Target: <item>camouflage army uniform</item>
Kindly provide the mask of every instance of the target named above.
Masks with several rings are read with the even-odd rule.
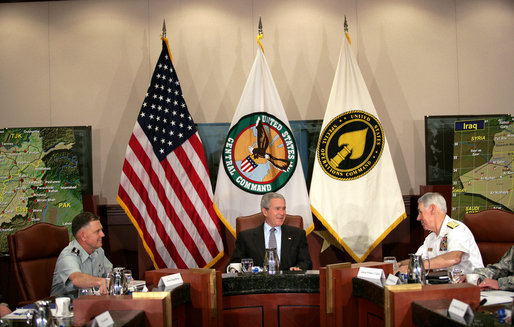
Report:
[[[499,290],[514,290],[514,246],[512,246],[503,257],[502,257],[498,263],[488,265],[484,268],[476,268],[473,272],[481,275],[481,279],[488,278],[494,279],[498,280]]]

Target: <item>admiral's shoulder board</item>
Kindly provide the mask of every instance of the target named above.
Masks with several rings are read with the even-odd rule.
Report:
[[[459,226],[459,223],[458,223],[454,221],[450,221],[447,223],[447,227],[451,228],[452,229],[457,228],[455,227]]]

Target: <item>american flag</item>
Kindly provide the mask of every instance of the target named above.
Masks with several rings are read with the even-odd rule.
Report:
[[[213,208],[212,190],[203,146],[182,94],[180,83],[172,63],[167,39],[163,37],[161,53],[127,147],[126,155],[122,171],[118,196],[118,201],[132,221],[138,231],[149,254],[156,268],[177,268],[210,267],[223,256],[223,249],[219,219]]]

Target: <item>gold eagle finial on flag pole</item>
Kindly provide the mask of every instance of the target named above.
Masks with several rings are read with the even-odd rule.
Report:
[[[257,43],[260,45],[261,49],[263,52],[264,54],[263,44],[262,46],[261,40],[263,37],[263,30],[261,18],[260,16],[259,18],[258,30]]]

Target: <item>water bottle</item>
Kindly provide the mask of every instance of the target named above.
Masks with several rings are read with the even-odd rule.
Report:
[[[264,265],[264,270],[270,274],[274,274],[278,272],[279,268],[279,259],[278,257],[276,248],[270,248],[265,250]]]

